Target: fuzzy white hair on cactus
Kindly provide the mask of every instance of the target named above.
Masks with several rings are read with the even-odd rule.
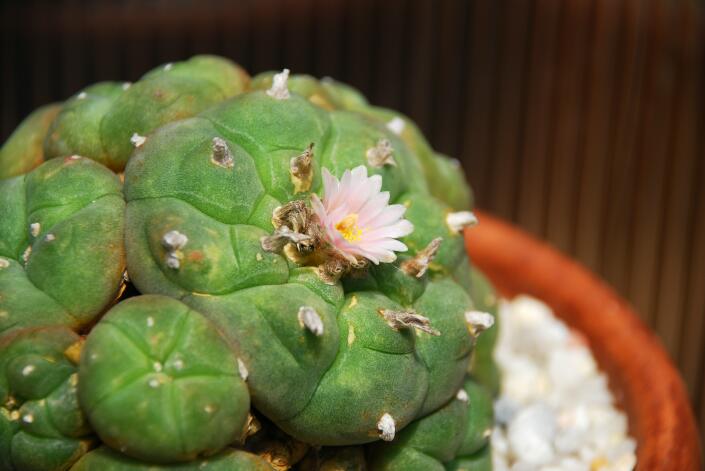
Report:
[[[273,76],[272,84],[271,88],[266,91],[267,95],[271,96],[273,98],[280,100],[288,99],[290,95],[288,88],[288,79],[290,71],[286,68],[282,70],[282,72],[278,73]]]
[[[312,208],[322,227],[326,241],[348,260],[354,263],[360,256],[376,264],[393,262],[396,258],[395,252],[407,251],[407,246],[397,239],[411,233],[414,228],[411,222],[402,218],[407,208],[400,204],[389,204],[389,192],[381,191],[382,179],[379,175],[368,176],[366,166],[359,166],[351,170],[346,170],[340,181],[325,168],[322,169],[324,192],[322,201],[316,194],[311,194]]]

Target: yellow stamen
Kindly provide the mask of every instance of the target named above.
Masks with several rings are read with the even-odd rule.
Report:
[[[358,219],[358,215],[354,213],[349,214],[338,222],[335,227],[345,240],[349,242],[356,242],[360,240],[362,233],[362,229],[359,228],[357,224]]]

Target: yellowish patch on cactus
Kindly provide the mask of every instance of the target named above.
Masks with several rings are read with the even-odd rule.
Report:
[[[64,351],[64,355],[68,360],[77,365],[79,364],[81,352],[84,344],[86,340],[82,337],[75,342],[70,345]]]
[[[309,101],[315,105],[328,111],[333,111],[335,108],[331,103],[322,96],[316,93],[315,93],[309,97]]]
[[[348,346],[352,345],[356,337],[355,334],[354,327],[351,325],[349,325],[348,332],[347,342]]]

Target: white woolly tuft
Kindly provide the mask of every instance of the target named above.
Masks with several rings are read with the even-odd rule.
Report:
[[[396,431],[396,424],[394,420],[390,414],[384,413],[377,423],[377,428],[380,433],[379,434],[380,438],[385,441],[391,441],[394,439]]]
[[[37,237],[41,231],[41,227],[40,223],[36,222],[30,224],[30,233],[33,237]]]
[[[133,134],[130,139],[130,141],[136,149],[142,146],[146,141],[146,137],[142,136],[137,133],[133,133]]]
[[[459,400],[466,403],[469,401],[469,397],[467,393],[464,389],[460,389],[455,397]]]
[[[400,135],[403,131],[405,127],[405,123],[403,119],[399,117],[395,117],[387,123],[387,128],[394,133],[398,135]]]
[[[319,314],[315,310],[315,309],[309,306],[300,306],[298,313],[298,319],[301,326],[307,329],[315,335],[320,337],[324,332],[324,326]]]
[[[249,375],[249,372],[243,361],[239,358],[237,360],[239,374],[243,381],[246,381]]]
[[[490,328],[494,325],[495,320],[493,315],[489,313],[480,311],[473,310],[465,312],[465,316],[466,322],[472,326],[475,330],[481,331],[486,330]]]
[[[172,250],[176,250],[180,249],[184,247],[188,241],[188,237],[180,232],[175,230],[171,230],[163,235],[162,240],[163,245],[167,248]]]
[[[280,100],[288,99],[290,96],[288,88],[288,79],[290,71],[286,67],[283,71],[274,75],[272,85],[270,89],[268,89],[266,93],[271,97]]]
[[[478,220],[476,216],[472,212],[468,211],[462,211],[458,212],[452,212],[447,214],[446,218],[446,222],[452,233],[460,233],[464,229],[471,226],[478,224]]]

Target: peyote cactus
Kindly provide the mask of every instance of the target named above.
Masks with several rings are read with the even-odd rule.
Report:
[[[78,335],[64,327],[45,327],[47,328],[19,330],[4,336],[0,341],[0,449],[0,470],[25,470],[66,469],[89,449],[92,441],[90,428],[78,403],[77,392],[77,366],[70,360],[71,350],[79,341]]]
[[[92,323],[119,294],[125,266],[125,253],[123,239],[124,203],[119,178],[107,169],[94,161],[76,156],[49,160],[27,174],[0,181],[0,199],[2,210],[0,232],[0,333],[27,327],[51,325],[63,325],[77,329]]]
[[[28,173],[0,181],[3,223],[0,231],[0,317],[1,367],[17,338],[37,330],[46,344],[60,343],[74,389],[60,398],[64,408],[74,407],[86,427],[58,437],[82,445],[72,452],[28,465],[18,446],[17,401],[46,397],[6,393],[0,448],[14,451],[3,464],[8,470],[72,470],[151,469],[411,469],[488,469],[492,400],[499,382],[491,354],[496,335],[493,319],[497,300],[488,281],[467,261],[462,231],[477,222],[472,212],[472,195],[456,162],[434,152],[412,122],[394,111],[373,107],[354,89],[331,80],[267,73],[250,79],[237,65],[216,57],[198,56],[188,61],[159,67],[134,84],[101,83],[85,89],[63,104],[50,123],[24,134],[46,135],[42,157],[49,160]],[[38,154],[27,151],[15,159],[25,171],[33,167]],[[30,149],[35,145],[17,141],[11,146]],[[88,335],[82,342],[69,329]],[[88,453],[90,443],[104,446]]]
[[[3,145],[0,149],[0,178],[7,178],[23,174],[39,165],[45,160],[44,147],[44,141],[49,127],[56,117],[61,108],[59,104],[50,104],[37,109],[25,119]]]

